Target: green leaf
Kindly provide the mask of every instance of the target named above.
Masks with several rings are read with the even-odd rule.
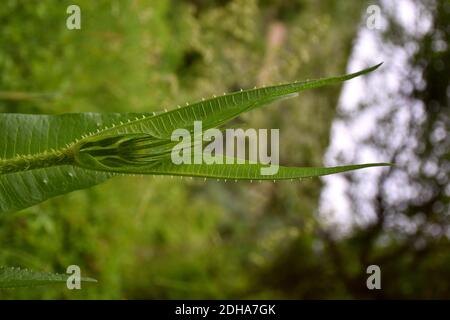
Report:
[[[245,112],[277,100],[292,97],[300,91],[338,83],[375,70],[378,65],[353,74],[323,79],[298,82],[231,93],[161,113],[121,114],[102,114],[86,113],[82,114],[44,115],[0,114],[0,126],[2,134],[0,138],[0,213],[15,211],[28,207],[52,197],[92,186],[105,181],[115,174],[142,174],[175,175],[221,179],[250,180],[278,180],[320,176],[374,166],[382,166],[387,164],[367,164],[329,168],[296,168],[280,167],[277,174],[268,176],[261,175],[260,170],[266,165],[247,162],[243,164],[210,164],[174,165],[170,159],[170,152],[177,142],[171,141],[172,132],[176,129],[185,129],[193,133],[194,121],[202,121],[203,130],[220,126]]]
[[[35,155],[52,149],[57,150],[62,148],[87,132],[94,131],[101,127],[108,126],[131,117],[135,118],[136,114],[100,114],[86,113],[84,114],[68,114],[55,116],[41,115],[7,114],[0,114],[0,159],[11,159],[23,155]],[[87,170],[71,165],[63,165],[4,174],[0,174],[0,213],[16,211],[33,205],[52,197],[80,189],[84,189],[105,181],[112,177],[112,173],[99,172]]]
[[[229,180],[289,180],[316,177],[345,172],[371,167],[382,166],[389,166],[389,163],[377,163],[353,165],[341,166],[324,168],[310,167],[287,167],[279,166],[278,172],[273,175],[261,175],[261,169],[268,167],[267,165],[246,163],[245,165],[239,164],[216,164],[212,165],[200,164],[175,165],[169,162],[165,162],[152,169],[150,173],[154,174],[180,176],[200,177]]]
[[[25,269],[10,267],[0,267],[0,289],[8,288],[29,287],[47,285],[61,283],[65,283],[70,275],[45,272],[37,272]],[[97,280],[91,278],[85,277],[81,277],[80,281],[85,282],[97,282]]]
[[[227,94],[207,100],[188,105],[150,117],[143,115],[141,119],[136,119],[128,123],[118,124],[111,128],[106,129],[96,135],[108,135],[125,134],[144,133],[159,139],[169,139],[173,131],[180,128],[186,129],[192,132],[193,130],[194,121],[202,121],[203,129],[217,127],[250,110],[278,100],[293,97],[299,92],[305,90],[339,83],[373,71],[378,68],[381,64],[374,66],[355,73],[341,76],[323,79],[304,81],[285,84],[248,90]]]

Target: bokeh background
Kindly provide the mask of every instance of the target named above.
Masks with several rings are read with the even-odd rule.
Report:
[[[44,1],[4,0],[0,5],[0,112],[60,114],[70,112],[141,112],[156,111],[217,94],[260,85],[340,74],[384,61],[378,72],[339,86],[318,89],[242,116],[235,124],[258,128],[280,128],[280,160],[284,165],[315,166],[378,161],[397,163],[392,169],[376,168],[320,179],[291,182],[251,184],[148,177],[118,177],[94,188],[70,193],[17,213],[0,216],[0,264],[64,273],[68,265],[79,264],[83,273],[100,281],[75,292],[59,286],[0,291],[0,298],[127,299],[241,298],[308,299],[450,298],[449,127],[450,4],[447,0],[354,1],[260,0]],[[80,5],[82,30],[66,30],[66,7],[71,4]],[[381,266],[382,290],[368,290],[366,268],[373,263]],[[381,8],[380,28],[369,29],[367,8],[374,4]]]

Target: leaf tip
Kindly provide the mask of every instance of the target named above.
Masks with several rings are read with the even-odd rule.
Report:
[[[370,68],[371,70],[372,68],[371,72],[372,71],[377,69],[384,64],[384,61],[383,61],[379,63]]]

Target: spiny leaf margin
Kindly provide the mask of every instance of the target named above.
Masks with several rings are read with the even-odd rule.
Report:
[[[27,269],[23,269],[16,267],[6,267],[2,266],[4,267],[0,267],[0,289],[16,288],[23,287],[31,287],[55,284],[60,283],[65,283],[70,275],[46,272],[40,272],[32,271]],[[97,280],[92,278],[86,277],[81,277],[81,282],[97,282]]]

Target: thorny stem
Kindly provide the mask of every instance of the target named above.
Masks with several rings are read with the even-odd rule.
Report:
[[[50,151],[46,151],[42,153],[31,155],[19,156],[14,158],[8,159],[0,159],[0,174],[14,173],[36,169],[49,167],[61,165],[69,165],[74,163],[74,156],[70,148],[69,149]]]

